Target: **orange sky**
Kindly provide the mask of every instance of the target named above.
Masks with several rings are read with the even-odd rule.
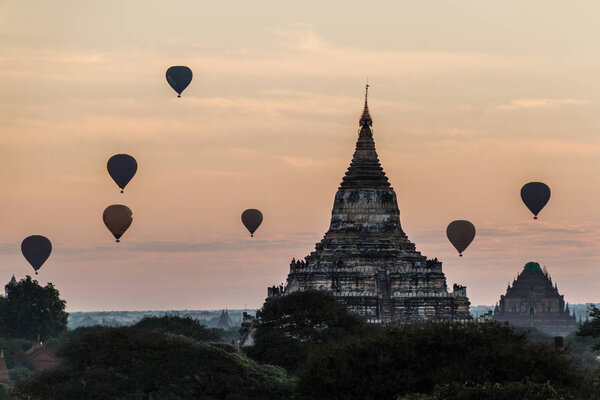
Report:
[[[206,309],[260,307],[268,286],[284,281],[291,257],[304,258],[327,230],[335,191],[352,157],[362,105],[365,78],[369,76],[376,145],[384,168],[397,192],[403,228],[425,255],[442,259],[449,286],[455,282],[465,284],[472,304],[494,304],[526,262],[535,260],[546,266],[567,302],[600,302],[600,185],[600,81],[599,2],[587,1],[553,4],[543,1],[344,2],[344,6],[315,2],[229,2],[225,5],[193,1],[70,1],[33,3],[14,0],[0,4],[0,182],[3,210],[0,214],[0,281],[33,272],[20,253],[20,240],[31,234],[44,234],[53,241],[54,252],[39,274],[39,281],[56,283],[70,310]],[[122,196],[106,172],[106,160],[115,153],[130,153],[139,161],[138,173]],[[552,200],[535,223],[519,198],[520,186],[532,180],[545,182],[552,187]],[[117,246],[100,219],[105,206],[124,203],[134,211],[134,223]],[[471,219],[479,235],[461,259],[445,238],[445,226],[454,219]],[[179,100],[163,77],[170,65],[187,65],[195,71],[192,83]],[[252,240],[239,221],[245,208],[261,208],[266,220]]]

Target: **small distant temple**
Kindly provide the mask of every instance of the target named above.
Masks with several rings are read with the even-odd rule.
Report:
[[[302,260],[292,260],[286,286],[273,286],[268,289],[268,299],[304,290],[320,290],[332,293],[354,313],[373,323],[409,323],[432,320],[471,320],[465,286],[455,284],[452,291],[448,290],[441,263],[437,258],[429,259],[418,251],[402,229],[396,195],[378,159],[373,136],[373,123],[368,106],[367,92],[365,96],[364,109],[359,121],[358,137],[353,158],[335,196],[329,230],[311,253]]]
[[[11,386],[12,386],[12,382],[9,376],[8,370],[5,361],[4,355],[4,351],[0,349],[0,384],[5,384]]]
[[[256,317],[247,313],[248,312],[243,312],[241,327],[239,331],[241,338],[240,342],[240,346],[245,347],[254,345],[254,333],[256,329],[257,321]]]
[[[217,324],[217,328],[220,329],[226,330],[230,329],[233,325],[232,320],[231,320],[227,309],[223,310],[220,316]]]
[[[11,279],[7,285],[5,285],[5,297],[8,297],[8,289],[9,285],[16,285],[17,283],[17,281],[14,275],[13,275]]]
[[[37,340],[30,349],[26,351],[26,356],[31,360],[36,371],[42,371],[48,369],[53,368],[59,365],[59,360],[57,356],[49,349],[48,349],[44,343],[40,341],[39,336]]]
[[[551,336],[565,336],[578,329],[578,326],[575,315],[570,313],[569,307],[564,300],[564,296],[559,294],[556,282],[553,286],[552,280],[547,271],[543,270],[537,262],[528,262],[523,270],[513,282],[512,286],[509,284],[505,295],[502,295],[494,310],[493,321],[507,322],[516,327],[533,327]]]

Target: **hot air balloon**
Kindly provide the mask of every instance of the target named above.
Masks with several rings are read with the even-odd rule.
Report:
[[[190,83],[192,79],[192,73],[191,69],[185,66],[171,66],[166,72],[166,78],[170,86],[178,93],[178,97],[181,97],[181,93],[185,90]]]
[[[51,254],[52,246],[49,239],[40,235],[33,235],[23,239],[21,246],[22,253],[27,261],[29,262],[34,269],[37,276],[38,271]]]
[[[462,253],[470,244],[473,240],[476,234],[476,230],[474,225],[470,221],[462,220],[455,220],[448,225],[447,230],[447,236],[449,240],[459,253],[462,258]]]
[[[549,187],[545,184],[541,182],[530,182],[521,187],[521,196],[522,200],[527,207],[534,215],[534,219],[537,219],[537,216],[539,213],[549,201],[551,195],[551,191]]]
[[[123,205],[111,205],[104,210],[103,216],[103,220],[105,224],[109,230],[114,236],[116,238],[116,242],[121,242],[119,240],[129,227],[131,225],[133,217],[132,212],[127,206]]]
[[[138,165],[134,157],[127,154],[116,154],[109,159],[107,163],[107,170],[112,178],[121,190],[121,194],[128,183],[129,183],[136,173]]]
[[[255,209],[246,209],[242,214],[241,218],[243,223],[250,233],[253,238],[253,234],[261,224],[263,220],[263,215],[259,210]]]

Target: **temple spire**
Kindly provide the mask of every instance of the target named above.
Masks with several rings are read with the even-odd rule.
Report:
[[[359,121],[359,126],[361,127],[367,124],[372,127],[373,122],[369,112],[368,103],[368,90],[370,85],[367,82],[365,89],[365,100],[363,113]]]
[[[368,92],[369,84],[367,84],[365,90],[365,103],[363,113],[359,121],[360,125],[358,138],[355,150],[351,164],[342,180],[340,188],[359,188],[366,189],[385,188],[390,187],[388,180],[384,173],[379,161],[374,142],[372,128],[372,119],[369,112],[368,105]]]

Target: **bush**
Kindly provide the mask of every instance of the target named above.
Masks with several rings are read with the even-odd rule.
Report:
[[[470,382],[481,384],[487,382],[510,383],[528,379],[538,384],[549,382],[555,387],[577,387],[582,379],[570,362],[549,346],[529,343],[525,335],[516,333],[509,327],[497,325],[475,325],[432,324],[422,327],[390,328],[381,333],[345,341],[337,345],[322,346],[312,351],[307,364],[299,373],[299,385],[301,392],[311,399],[324,399],[333,393],[343,399],[393,399],[399,395],[413,393],[431,393],[435,385]]]
[[[452,384],[436,387],[431,395],[416,394],[399,397],[398,400],[565,400],[568,398],[561,394],[548,383],[542,384],[527,381],[523,382],[515,382],[506,384],[494,383],[487,383],[475,385],[461,384]]]
[[[367,324],[359,317],[349,313],[345,305],[337,301],[332,294],[316,291],[302,291],[266,301],[262,309],[257,313],[258,323],[254,336],[255,345],[244,349],[250,357],[261,362],[282,366],[289,371],[295,371],[306,358],[311,347],[328,342],[339,340],[350,335],[354,335],[367,330]]]
[[[228,399],[289,399],[294,389],[293,383],[282,368],[260,366],[230,346],[227,350],[202,342],[156,330],[146,330],[133,327],[106,328],[84,332],[62,348],[59,355],[65,359],[65,364],[55,369],[43,372],[17,385],[18,391],[35,399],[55,400],[62,399],[86,399],[105,400],[146,399],[151,396],[155,399],[190,399],[199,400]]]
[[[18,367],[16,368],[10,369],[8,370],[10,379],[11,379],[13,383],[17,383],[28,378],[33,374],[33,370],[25,367]]]
[[[6,365],[8,369],[21,368],[25,368],[33,371],[33,364],[30,359],[26,356],[25,352],[33,346],[33,342],[25,339],[10,339],[0,338],[0,349],[4,351]]]
[[[181,317],[182,316],[163,315],[165,316],[157,317],[147,316],[135,324],[134,327],[138,329],[151,330],[157,330],[162,332],[175,334],[185,336],[200,341],[221,341],[220,330],[208,328],[189,316]]]

